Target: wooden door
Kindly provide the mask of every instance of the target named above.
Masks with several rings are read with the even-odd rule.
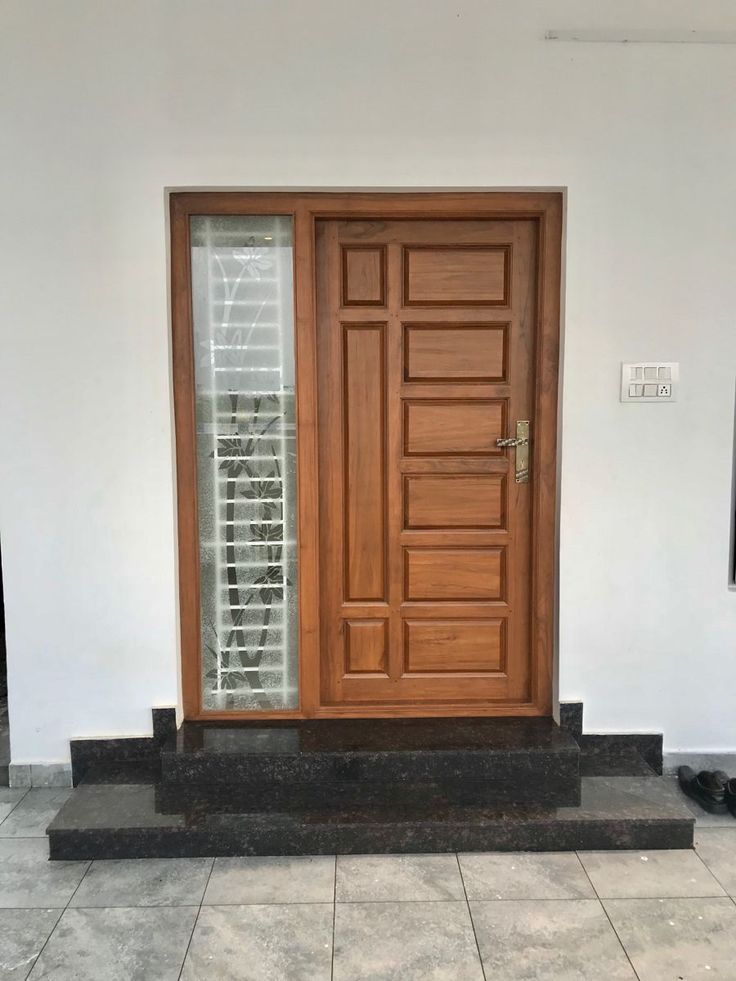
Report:
[[[515,481],[514,450],[497,447],[497,439],[514,435],[517,420],[529,420],[534,441],[537,293],[537,224],[531,220],[339,220],[316,221],[320,580],[320,702],[323,709],[411,714],[412,709],[473,714],[483,705],[509,709],[531,703],[532,496],[534,484]]]

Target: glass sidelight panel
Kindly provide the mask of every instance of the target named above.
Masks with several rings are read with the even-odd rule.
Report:
[[[191,218],[191,244],[199,526],[203,710],[288,710],[298,707],[297,645],[296,478],[293,294],[293,235],[291,218],[278,216],[197,216]]]

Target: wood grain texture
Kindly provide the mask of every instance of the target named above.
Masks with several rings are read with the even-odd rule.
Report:
[[[488,475],[405,475],[404,482],[404,529],[490,529],[503,527],[505,512],[506,474]]]
[[[359,246],[342,248],[342,306],[385,306],[385,249],[381,247]]]
[[[460,397],[453,400],[405,400],[403,404],[404,412],[404,451],[407,456],[418,455],[426,456],[469,455],[502,456],[495,440],[505,435],[507,408],[504,400],[466,400]]]
[[[346,575],[345,596],[346,600],[379,600],[385,597],[386,531],[385,403],[385,369],[384,326],[378,325],[350,325],[343,328],[344,427],[345,504],[345,567]]]
[[[502,619],[474,620],[437,620],[405,620],[405,645],[406,673],[431,672],[496,672],[502,670],[505,652],[504,633],[506,622]]]
[[[409,324],[404,325],[404,380],[408,382],[434,381],[441,382],[502,382],[506,380],[506,325],[457,325]]]
[[[387,666],[387,620],[369,620],[346,620],[346,673],[379,673],[386,674]]]
[[[509,305],[509,248],[505,246],[427,246],[404,249],[404,302],[406,306],[435,305],[443,307]]]
[[[192,717],[201,711],[202,685],[200,610],[199,525],[198,521],[195,404],[189,222],[187,211],[175,197],[171,202],[171,271],[173,383],[176,450],[179,587],[180,638],[182,664],[182,701],[185,716]]]
[[[484,601],[501,599],[503,595],[503,550],[499,548],[420,548],[405,548],[405,600],[435,600]]]

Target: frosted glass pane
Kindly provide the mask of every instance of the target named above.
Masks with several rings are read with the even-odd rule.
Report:
[[[297,655],[296,474],[293,328],[293,243],[291,218],[274,216],[196,216],[190,220],[194,335],[200,567],[203,708],[207,710],[266,710],[295,708],[298,704]]]

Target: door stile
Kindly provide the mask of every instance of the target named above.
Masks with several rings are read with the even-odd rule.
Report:
[[[299,583],[298,588],[299,712],[306,717],[312,716],[319,704],[320,599],[319,534],[319,455],[317,414],[318,394],[315,243],[315,216],[306,204],[298,204],[294,212],[294,244],[295,342],[296,375],[295,380],[297,431],[297,528]]]
[[[389,243],[387,247],[387,357],[386,416],[388,425],[386,470],[387,478],[387,534],[389,599],[389,676],[394,682],[401,678],[404,669],[401,606],[403,598],[403,551],[401,536],[403,522],[401,457],[402,453],[402,428],[401,401],[403,345],[402,339],[400,278],[397,274],[401,260],[401,250],[398,244]]]

